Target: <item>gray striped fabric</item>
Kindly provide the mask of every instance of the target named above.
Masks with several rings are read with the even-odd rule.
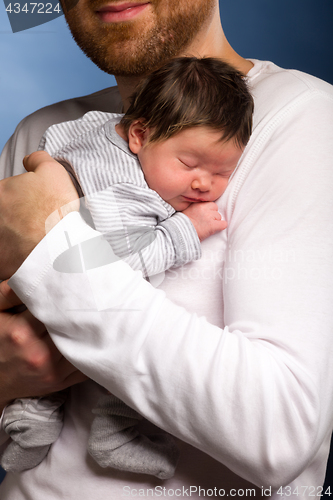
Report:
[[[3,421],[3,427],[6,431],[7,426],[11,426],[16,425],[18,432],[19,430],[19,422],[30,419],[42,422],[62,422],[62,411],[60,410],[67,396],[67,391],[57,392],[46,397],[36,398],[23,398],[17,399],[13,402],[5,409]]]
[[[124,260],[134,269],[141,269],[145,276],[151,276],[173,267],[177,267],[201,257],[200,242],[194,227],[187,216],[175,210],[147,185],[137,157],[130,150],[127,143],[116,133],[115,126],[121,119],[121,115],[93,111],[88,113],[78,120],[66,122],[54,125],[49,128],[42,139],[39,149],[43,149],[59,161],[75,176],[85,198],[85,203],[90,212],[96,229],[103,233],[117,255]]]

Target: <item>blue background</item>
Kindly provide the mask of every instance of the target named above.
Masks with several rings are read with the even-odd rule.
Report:
[[[93,92],[115,84],[114,78],[104,73],[94,66],[81,52],[73,41],[62,16],[41,26],[13,34],[6,13],[4,3],[0,4],[0,150],[13,132],[17,124],[23,117],[41,107],[61,100]],[[220,0],[221,15],[225,32],[232,46],[244,57],[271,60],[283,67],[298,69],[315,75],[333,84],[333,0]],[[328,482],[333,484],[330,475]]]
[[[84,56],[73,41],[62,16],[52,21],[32,29],[13,34],[11,30],[4,4],[0,2],[0,150],[13,132],[17,124],[23,117],[41,107],[60,100],[89,93],[114,84],[114,79],[97,68]],[[300,69],[333,83],[333,0],[226,0],[220,0],[222,20],[225,32],[232,46],[243,56],[261,59],[269,59],[284,67]]]

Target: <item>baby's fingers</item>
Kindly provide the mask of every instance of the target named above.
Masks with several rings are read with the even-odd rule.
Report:
[[[215,220],[213,226],[214,234],[223,230],[226,229],[227,225],[227,222],[224,220]]]

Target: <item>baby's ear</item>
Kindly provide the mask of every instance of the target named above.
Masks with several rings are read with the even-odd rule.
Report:
[[[143,120],[136,120],[131,123],[129,128],[128,135],[128,141],[130,150],[135,154],[138,154],[141,149],[145,144],[147,140],[148,130],[144,124]]]

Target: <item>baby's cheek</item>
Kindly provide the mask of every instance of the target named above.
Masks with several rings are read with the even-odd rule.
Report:
[[[217,183],[216,188],[216,192],[217,198],[221,196],[224,192],[226,189],[228,184],[229,178],[223,178],[222,180]]]

